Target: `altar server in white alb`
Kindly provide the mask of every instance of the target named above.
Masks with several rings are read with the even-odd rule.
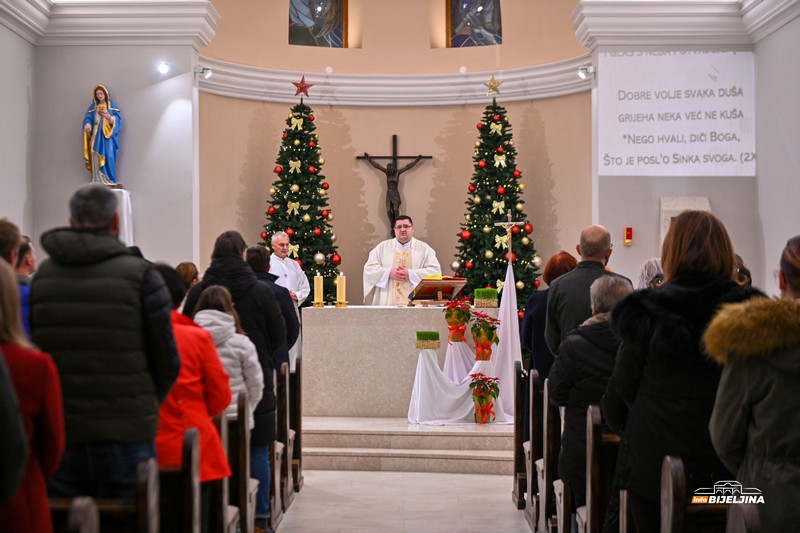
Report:
[[[304,301],[310,292],[310,288],[307,277],[294,258],[289,257],[292,245],[290,243],[289,237],[284,231],[279,231],[272,236],[271,243],[273,252],[270,257],[270,267],[269,272],[277,277],[275,283],[287,289],[289,292],[296,306],[300,306]]]
[[[394,227],[396,238],[384,241],[377,245],[370,253],[364,268],[364,300],[366,305],[407,305],[409,295],[422,278],[432,275],[441,275],[441,269],[434,250],[425,243],[413,238],[414,233],[413,222],[410,217],[403,215],[396,218]]]

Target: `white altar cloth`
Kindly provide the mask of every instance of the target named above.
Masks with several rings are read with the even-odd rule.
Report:
[[[443,372],[445,376],[454,382],[459,383],[468,376],[475,362],[475,351],[465,342],[455,342],[448,345],[445,356]]]

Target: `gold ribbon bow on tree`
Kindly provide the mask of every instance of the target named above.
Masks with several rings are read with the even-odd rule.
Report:
[[[498,248],[508,248],[509,241],[509,237],[508,234],[504,234],[506,235],[495,235],[495,247]]]
[[[501,135],[502,135],[502,132],[503,126],[501,123],[497,123],[493,122],[494,123],[490,123],[490,134]]]
[[[291,118],[291,130],[295,130],[296,129],[302,131],[303,122],[304,122],[303,118],[293,118],[295,117]]]
[[[501,293],[504,287],[504,281],[498,279],[496,284],[498,293]]]
[[[289,162],[289,166],[290,168],[289,173],[300,173],[301,171],[301,162],[298,160],[290,160]]]
[[[494,158],[494,166],[497,167],[501,167],[506,168],[506,156],[507,155],[504,154],[500,155],[495,155]]]
[[[493,213],[502,214],[504,213],[505,207],[504,201],[500,200],[502,201],[493,201],[492,204],[492,211]]]
[[[299,212],[300,202],[288,202],[287,204],[288,214],[300,215],[299,214]]]
[[[289,246],[289,250],[288,255],[290,255],[293,257],[298,258],[299,244],[290,244]]]

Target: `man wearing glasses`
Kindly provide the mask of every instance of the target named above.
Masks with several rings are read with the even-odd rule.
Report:
[[[366,305],[406,305],[410,294],[421,279],[434,274],[441,274],[441,269],[434,250],[425,243],[413,238],[414,233],[413,222],[409,216],[401,215],[395,221],[394,229],[396,237],[382,242],[371,251],[364,268],[364,301]]]

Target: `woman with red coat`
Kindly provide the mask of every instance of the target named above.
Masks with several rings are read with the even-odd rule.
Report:
[[[175,269],[159,263],[155,267],[161,274],[171,295],[173,304],[172,325],[181,365],[179,375],[160,409],[158,433],[155,440],[158,462],[161,467],[180,466],[181,462],[184,430],[194,427],[198,429],[200,442],[201,509],[205,517],[207,512],[208,482],[231,476],[228,460],[212,418],[224,411],[231,401],[229,378],[219,357],[211,335],[187,317],[176,311],[182,301],[186,291],[185,283]],[[201,523],[206,525],[208,521],[204,519]]]
[[[65,444],[65,436],[61,387],[56,367],[49,355],[32,349],[23,331],[20,312],[19,294],[15,275],[9,265],[0,259],[0,347],[11,377],[18,398],[20,410],[28,437],[29,456],[23,481],[9,502],[0,509],[0,523],[5,533],[26,532],[51,533],[53,529],[46,490],[46,479],[53,475],[60,463]]]

